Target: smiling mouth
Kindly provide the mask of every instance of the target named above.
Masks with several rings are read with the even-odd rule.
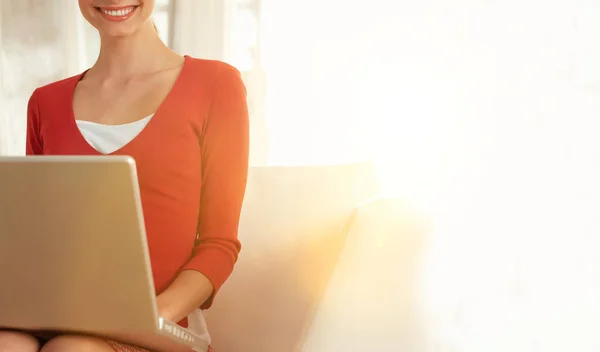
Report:
[[[112,21],[123,21],[131,17],[135,13],[139,6],[123,6],[121,7],[96,7],[96,10],[106,19]]]

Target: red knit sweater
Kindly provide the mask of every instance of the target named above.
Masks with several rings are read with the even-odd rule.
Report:
[[[154,282],[158,294],[165,290],[181,270],[191,269],[203,273],[215,287],[213,295],[201,308],[209,308],[215,294],[231,273],[240,250],[240,243],[237,238],[239,218],[247,179],[249,142],[249,123],[245,88],[238,71],[224,62],[186,58],[182,70],[173,88],[143,131],[134,139],[111,155],[129,155],[136,160]],[[72,100],[75,87],[83,74],[36,89],[28,104],[27,155],[100,155],[98,151],[89,145],[77,127],[72,107]]]

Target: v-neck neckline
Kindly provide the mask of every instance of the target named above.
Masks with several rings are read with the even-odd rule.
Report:
[[[110,153],[103,153],[92,146],[81,132],[78,126],[73,106],[74,100],[74,95],[77,84],[81,81],[89,69],[76,76],[72,85],[70,93],[69,125],[74,129],[74,132],[79,140],[91,151],[95,154],[108,156],[122,154],[146,134],[148,134],[153,125],[158,123],[156,118],[159,118],[159,123],[162,115],[162,111],[167,107],[169,103],[173,98],[172,96],[176,94],[182,81],[186,74],[185,73],[190,57],[185,54],[183,64],[177,77],[170,90],[167,94],[154,113],[153,116],[143,129],[131,140],[116,150]]]

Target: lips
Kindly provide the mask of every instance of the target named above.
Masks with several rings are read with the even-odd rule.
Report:
[[[122,6],[120,7],[97,7],[96,10],[106,19],[110,21],[117,22],[124,21],[128,19],[133,16],[138,8],[138,6]]]

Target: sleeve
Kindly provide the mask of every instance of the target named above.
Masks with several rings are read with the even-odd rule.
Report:
[[[38,92],[39,91],[35,90],[28,101],[27,114],[26,141],[26,155],[36,155],[43,154],[43,149],[40,132],[40,120],[38,98]]]
[[[249,120],[246,96],[246,90],[239,71],[231,66],[226,66],[218,76],[211,92],[212,99],[208,117],[204,122],[201,140],[202,160],[202,189],[199,214],[198,237],[192,257],[182,270],[196,270],[205,275],[212,283],[214,290],[210,298],[202,305],[201,309],[209,309],[219,289],[230,275],[237,260],[241,245],[238,239],[239,219],[247,181],[249,157]]]

